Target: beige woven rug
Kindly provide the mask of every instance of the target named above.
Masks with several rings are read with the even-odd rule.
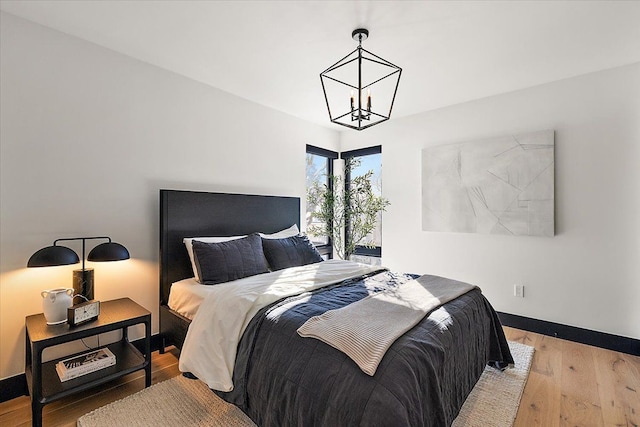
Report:
[[[251,427],[255,426],[249,418],[236,407],[221,400],[200,381],[187,379],[180,375],[169,380],[159,383],[123,399],[97,409],[78,419],[77,427],[105,427],[190,426]],[[487,367],[465,403],[453,425],[457,427],[501,427],[512,426],[531,365],[534,348],[509,341],[516,367],[503,372]]]

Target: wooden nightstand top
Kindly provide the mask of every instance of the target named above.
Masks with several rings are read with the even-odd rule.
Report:
[[[114,324],[122,322],[130,322],[134,320],[151,314],[148,310],[133,301],[129,298],[114,299],[116,300],[101,301],[100,306],[100,314],[97,319],[78,326],[71,326],[66,323],[55,325],[47,325],[45,317],[43,313],[27,316],[25,320],[28,334],[32,343],[55,338],[60,338],[70,335],[78,334],[85,335],[81,332],[92,331],[102,328],[113,328]]]

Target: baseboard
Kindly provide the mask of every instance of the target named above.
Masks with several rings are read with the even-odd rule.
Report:
[[[22,396],[28,395],[28,389],[25,372],[15,376],[0,380],[0,403]],[[151,336],[151,351],[157,351],[160,347],[160,335],[156,334]],[[144,339],[139,339],[131,342],[140,352],[144,352]]]
[[[151,336],[151,353],[160,349],[160,334],[156,334]],[[144,353],[144,340],[142,339],[138,339],[130,342],[142,353]]]
[[[18,375],[1,380],[0,381],[0,403],[16,398],[21,396],[28,395],[28,390],[27,386],[26,377],[24,373]]]
[[[596,331],[540,320],[502,312],[497,312],[501,322],[504,326],[512,327],[545,335],[602,348],[629,354],[636,356],[640,356],[640,340]]]

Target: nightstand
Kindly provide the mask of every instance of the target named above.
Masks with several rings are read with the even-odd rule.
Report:
[[[151,312],[127,298],[101,302],[100,315],[96,320],[74,327],[67,324],[47,325],[43,314],[26,316],[26,345],[25,372],[32,402],[32,426],[42,426],[42,408],[47,404],[73,394],[78,393],[141,369],[145,369],[145,387],[151,386]],[[116,357],[115,365],[64,382],[60,381],[55,368],[57,362],[72,355],[42,363],[42,353],[45,348],[116,330],[122,329],[122,340],[106,345]],[[128,340],[128,327],[138,324],[145,324],[144,354],[140,353]]]

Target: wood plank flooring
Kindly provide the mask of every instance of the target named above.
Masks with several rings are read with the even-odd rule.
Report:
[[[638,427],[640,423],[640,357],[630,355],[576,343],[521,330],[505,327],[506,336],[510,340],[533,346],[536,349],[531,369],[514,425],[516,427],[545,426],[619,426]]]
[[[546,427],[563,426],[621,426],[640,427],[640,358],[616,352],[588,346],[511,328],[504,327],[508,339],[532,346],[536,349],[531,370],[514,426],[519,427],[542,426]],[[45,426],[75,426],[77,418],[94,409],[143,389],[145,376],[139,371],[84,394],[74,396],[45,406],[43,420]],[[0,426],[29,426],[31,422],[30,397],[24,396],[0,404]],[[161,355],[155,351],[152,356],[152,380],[154,384],[179,374],[176,349]]]

